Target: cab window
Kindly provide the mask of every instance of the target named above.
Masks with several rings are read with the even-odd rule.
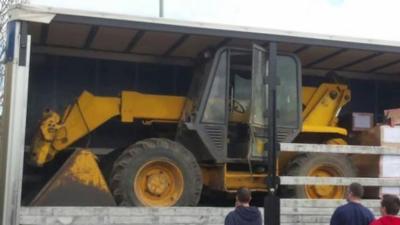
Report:
[[[214,71],[214,78],[212,82],[211,90],[208,99],[203,116],[203,122],[210,123],[225,123],[225,118],[226,98],[227,78],[226,80],[227,72],[227,52],[225,51],[220,54],[218,61],[217,59],[216,67]]]

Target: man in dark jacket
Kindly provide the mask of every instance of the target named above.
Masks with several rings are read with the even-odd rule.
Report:
[[[348,189],[348,194],[347,199],[348,203],[344,205],[337,208],[331,218],[330,225],[369,225],[372,220],[373,222],[374,217],[370,210],[362,205],[360,201],[364,193],[363,187],[358,183],[351,183]]]
[[[225,220],[225,225],[262,225],[262,220],[260,211],[255,207],[251,207],[249,203],[250,203],[251,199],[251,191],[246,188],[240,188],[237,192],[236,197],[235,210],[230,212],[226,217]]]

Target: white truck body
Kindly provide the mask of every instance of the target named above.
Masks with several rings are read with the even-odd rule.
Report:
[[[335,69],[340,76],[354,79],[373,80],[400,81],[400,42],[364,39],[247,27],[191,22],[160,18],[149,18],[125,15],[20,4],[10,9],[10,24],[6,63],[7,71],[5,81],[5,99],[0,157],[0,220],[3,225],[70,224],[210,224],[220,224],[229,209],[221,208],[167,208],[161,209],[139,208],[47,208],[21,207],[21,191],[24,147],[26,146],[25,139],[31,55],[38,54],[121,61],[184,65],[191,65],[193,58],[205,48],[228,44],[247,45],[252,43],[263,44],[277,41],[279,50],[290,52],[299,55],[304,64],[303,73],[310,76],[323,76],[329,71]],[[328,200],[282,200],[282,223],[287,224],[327,224],[332,210],[344,201]],[[336,146],[291,144],[282,143],[281,150],[291,152],[308,152],[332,154],[381,154],[400,155],[400,148],[390,147]],[[357,181],[367,186],[400,186],[400,178],[344,178],[282,177],[282,185],[326,184],[345,185]],[[154,37],[154,33],[170,40],[168,45],[155,48],[137,47],[155,45],[161,40]],[[100,30],[104,32],[102,37],[92,37],[88,47],[86,42],[92,30]],[[373,208],[377,214],[378,200],[365,201],[367,206]],[[113,35],[121,40],[113,40]],[[324,68],[317,67],[323,63]],[[186,49],[197,49],[190,52]],[[67,33],[60,34],[55,31]]]

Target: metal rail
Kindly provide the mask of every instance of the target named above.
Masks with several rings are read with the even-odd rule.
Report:
[[[281,144],[281,152],[311,153],[330,154],[349,154],[372,155],[393,155],[400,156],[400,148],[388,146],[369,146],[335,145],[313,144],[282,143]],[[281,185],[326,185],[345,186],[350,184],[353,182],[357,182],[365,186],[376,187],[400,187],[400,178],[381,177],[377,178],[365,177],[327,177],[287,176],[280,176],[281,181]]]
[[[349,177],[318,177],[296,176],[297,177],[291,176],[280,176],[281,181],[281,185],[326,185],[345,186],[350,184],[354,182],[358,182],[364,186],[379,187],[383,186],[388,187],[400,187],[400,178],[371,178]]]
[[[309,144],[287,143],[281,143],[280,148],[281,152],[288,152],[311,153],[317,153],[340,154],[357,154],[380,155],[400,155],[400,147],[378,146],[366,146],[344,145],[336,145],[314,144]]]

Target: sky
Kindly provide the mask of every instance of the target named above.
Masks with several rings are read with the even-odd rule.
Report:
[[[257,27],[314,33],[345,36],[368,39],[377,39],[393,41],[400,41],[400,31],[398,23],[400,19],[400,0],[164,0],[164,17],[177,19],[245,26]],[[33,3],[50,6],[79,9],[153,17],[159,16],[159,0],[66,0],[29,0]]]

